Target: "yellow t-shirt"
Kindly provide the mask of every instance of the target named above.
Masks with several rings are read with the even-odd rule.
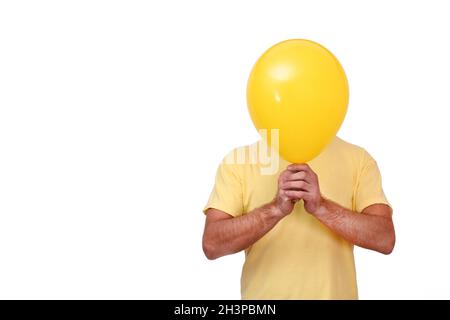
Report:
[[[301,201],[296,204],[292,213],[284,218],[270,231],[245,251],[245,261],[242,272],[241,283],[241,294],[243,299],[358,299],[353,250],[353,245],[334,233],[305,210]],[[318,176],[322,195],[345,207],[358,212],[375,203],[388,203],[382,189],[380,172],[375,161],[364,149],[346,142],[336,137],[324,150],[320,155],[308,163]],[[221,163],[217,172],[214,189],[204,210],[215,208],[236,217],[247,213],[273,200],[276,194],[278,174],[290,164],[281,158],[274,174],[263,174],[261,169],[264,165],[257,161],[249,161],[255,145],[234,149]]]

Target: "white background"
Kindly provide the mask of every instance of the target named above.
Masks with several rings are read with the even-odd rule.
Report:
[[[240,298],[239,283],[243,253],[208,262],[200,249],[204,218],[201,211],[209,195],[218,163],[232,147],[254,142],[258,137],[246,110],[245,85],[252,65],[263,51],[277,42],[290,38],[308,38],[323,44],[339,58],[349,77],[351,96],[348,115],[338,135],[365,148],[377,159],[383,175],[385,192],[394,206],[398,244],[390,257],[356,248],[360,297],[364,299],[450,298],[450,213],[448,207],[449,155],[448,151],[450,95],[450,23],[446,1],[278,1],[5,1],[0,4],[0,298]]]

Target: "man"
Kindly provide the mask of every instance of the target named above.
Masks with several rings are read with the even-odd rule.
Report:
[[[204,210],[206,218],[203,240],[203,248],[207,259],[213,259],[245,250],[245,259],[241,280],[241,294],[243,299],[358,299],[353,251],[353,245],[388,254],[392,252],[395,242],[395,235],[392,217],[392,210],[383,192],[380,173],[375,161],[365,150],[336,137],[318,156],[307,164],[290,164],[280,158],[278,173],[270,175],[261,174],[261,164],[247,161],[243,163],[222,162],[217,172],[215,186]],[[249,154],[253,148],[248,145],[233,152]]]

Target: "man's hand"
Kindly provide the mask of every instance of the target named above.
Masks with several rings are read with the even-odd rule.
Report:
[[[279,221],[292,212],[296,202],[300,199],[305,199],[305,204],[309,208],[314,206],[316,202],[307,200],[312,198],[307,190],[313,190],[305,185],[311,176],[317,178],[313,172],[305,165],[291,166],[280,174],[278,181],[278,189],[277,194],[274,200],[241,216],[235,218],[227,213],[214,208],[208,209],[203,238],[203,248],[206,256],[210,259],[215,259],[222,256],[240,251],[247,248],[253,244],[274,227]],[[297,194],[296,192],[301,190],[305,193]],[[313,184],[311,181],[307,184]]]
[[[290,213],[292,211],[295,204],[298,200],[303,199],[305,208],[309,213],[314,214],[318,211],[322,203],[322,197],[320,193],[318,178],[317,176],[307,164],[291,164],[280,174],[279,181],[279,188],[277,196],[277,203],[280,209],[286,214]]]
[[[291,204],[303,198],[305,209],[325,225],[348,241],[359,246],[377,251],[386,254],[392,253],[395,243],[395,233],[392,218],[392,210],[387,204],[374,204],[366,208],[360,213],[354,212],[339,205],[321,196],[318,179],[317,176],[307,164],[291,164],[287,168],[280,176],[279,185],[279,193],[283,199],[289,199]]]

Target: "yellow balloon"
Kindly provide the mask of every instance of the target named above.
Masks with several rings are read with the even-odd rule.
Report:
[[[270,146],[271,129],[279,129],[279,153],[285,160],[295,163],[303,163],[315,158],[333,138],[339,129],[345,117],[347,109],[349,96],[348,83],[344,70],[334,55],[324,47],[312,41],[300,39],[293,39],[276,44],[265,52],[258,60],[252,70],[248,81],[247,92],[247,102],[250,115],[256,128],[267,130],[268,142]]]

